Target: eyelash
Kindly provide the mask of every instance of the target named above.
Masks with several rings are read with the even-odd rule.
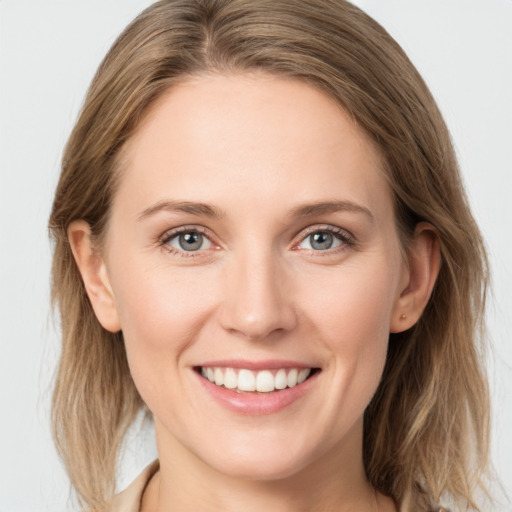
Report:
[[[303,233],[299,241],[293,244],[292,250],[306,250],[312,252],[319,256],[329,256],[354,247],[356,243],[354,236],[345,230],[334,226],[326,225],[317,225],[306,229]],[[159,238],[159,245],[163,248],[170,254],[186,258],[198,257],[203,255],[204,250],[192,251],[179,250],[170,245],[171,240],[184,233],[198,233],[206,237],[214,246],[218,247],[213,241],[206,228],[194,225],[195,226],[184,226],[167,231]],[[343,244],[333,249],[320,250],[306,249],[300,249],[298,246],[306,240],[310,236],[317,233],[326,233],[332,235]]]

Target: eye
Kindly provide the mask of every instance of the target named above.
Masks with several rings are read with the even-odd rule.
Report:
[[[303,249],[317,251],[326,251],[339,248],[345,246],[350,246],[354,244],[350,235],[342,230],[331,228],[327,229],[318,229],[308,234],[296,247],[299,249]]]
[[[172,234],[171,234],[164,239],[163,243],[167,245],[171,248],[179,251],[192,252],[196,252],[202,250],[206,250],[211,248],[213,244],[206,235],[196,230],[187,230]]]

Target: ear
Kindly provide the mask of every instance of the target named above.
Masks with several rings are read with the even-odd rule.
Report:
[[[120,321],[115,304],[113,291],[109,279],[105,263],[99,251],[94,248],[90,226],[85,220],[76,220],[71,223],[67,231],[68,238],[74,258],[81,274],[85,287],[87,293],[97,318],[101,325],[107,330],[111,332],[118,332],[121,328]]]
[[[432,225],[427,223],[419,223],[415,230],[414,235],[407,254],[407,259],[402,278],[400,295],[395,304],[391,319],[390,332],[395,333],[404,331],[416,324],[428,303],[440,269],[440,254],[438,233]]]

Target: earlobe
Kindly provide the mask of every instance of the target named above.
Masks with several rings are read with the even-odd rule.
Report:
[[[68,238],[73,255],[81,275],[86,291],[98,320],[105,329],[111,332],[118,332],[121,328],[119,318],[114,299],[114,296],[105,263],[99,251],[94,248],[90,226],[85,220],[76,220],[71,223],[67,231]]]
[[[408,258],[404,281],[400,295],[395,304],[392,314],[390,332],[395,333],[402,332],[412,327],[418,321],[427,305],[433,290],[440,268],[440,253],[438,233],[432,225],[427,223],[419,223],[415,230],[414,236],[408,251]]]

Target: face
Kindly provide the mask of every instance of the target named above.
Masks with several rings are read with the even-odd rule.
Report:
[[[397,234],[391,194],[383,174],[379,153],[361,130],[333,100],[304,83],[262,75],[203,76],[173,87],[154,107],[125,148],[121,183],[114,199],[103,259],[133,378],[145,402],[154,415],[160,453],[170,450],[187,465],[192,460],[222,473],[260,479],[274,479],[288,476],[329,459],[335,453],[361,455],[362,415],[378,385],[385,361],[388,339],[408,277]]]

